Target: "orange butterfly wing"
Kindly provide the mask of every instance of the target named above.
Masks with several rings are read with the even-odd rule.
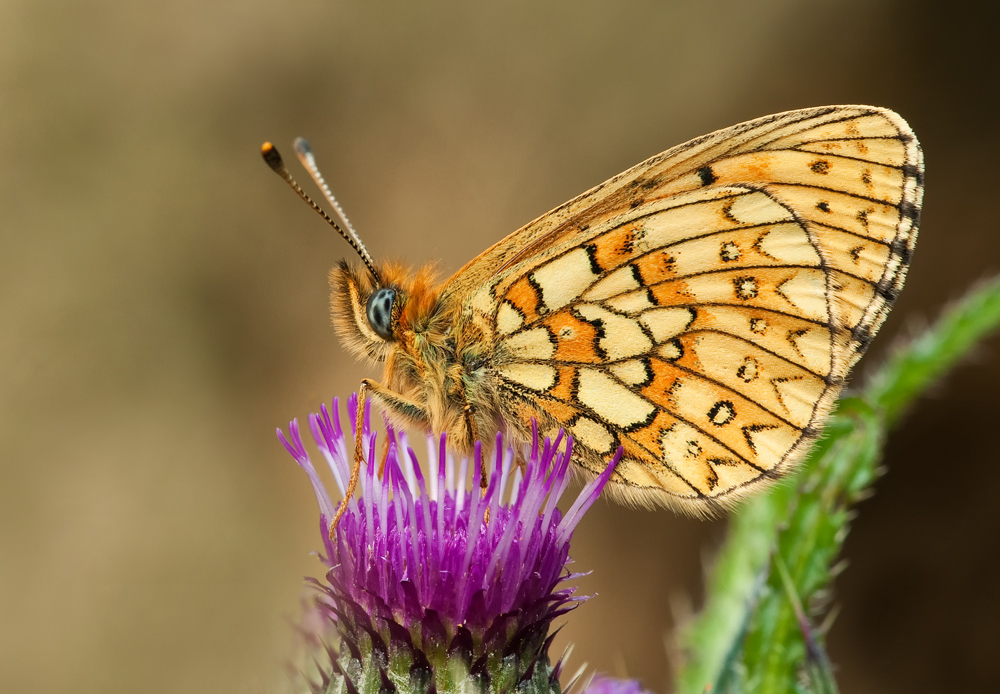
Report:
[[[922,191],[922,155],[911,130],[895,112],[869,106],[834,106],[778,114],[725,129],[659,154],[528,224],[476,258],[444,285],[440,301],[453,304],[493,348],[485,363],[500,412],[523,434],[535,417],[546,434],[563,427],[576,438],[577,462],[590,473],[599,473],[620,444],[626,453],[613,478],[620,497],[639,504],[657,503],[706,514],[788,471],[818,434],[851,366],[863,354],[902,286],[915,239]]]

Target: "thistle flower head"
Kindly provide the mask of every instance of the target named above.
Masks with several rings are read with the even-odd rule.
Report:
[[[417,680],[427,680],[414,690],[449,689],[457,676],[476,678],[487,692],[529,681],[543,671],[550,679],[558,675],[558,668],[550,668],[546,657],[550,622],[582,601],[566,583],[577,576],[566,569],[572,530],[599,495],[615,464],[589,483],[564,515],[556,505],[568,484],[573,440],[539,441],[536,433],[532,446],[519,451],[504,445],[498,434],[494,454],[486,454],[477,442],[473,458],[457,460],[447,449],[445,437],[428,441],[430,472],[425,478],[404,433],[388,427],[384,454],[378,454],[366,404],[363,442],[364,458],[359,488],[330,540],[328,529],[336,507],[304,448],[297,421],[290,422],[288,438],[279,430],[277,436],[310,478],[320,507],[320,526],[325,548],[326,582],[315,582],[323,594],[320,603],[341,636],[341,654],[331,654],[333,675],[352,680],[367,672],[366,662],[376,665],[369,676],[397,688],[413,684],[415,667],[424,672]],[[338,420],[325,407],[309,418],[310,430],[342,494],[349,477],[354,447],[347,442]],[[489,482],[484,493],[476,482],[485,464]],[[348,401],[348,413],[356,412],[356,395]]]

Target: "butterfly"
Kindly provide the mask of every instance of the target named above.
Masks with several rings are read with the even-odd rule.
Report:
[[[363,263],[342,262],[330,272],[333,323],[346,348],[385,367],[383,381],[363,380],[360,402],[370,392],[399,423],[446,435],[459,453],[501,430],[516,440],[529,440],[535,423],[543,436],[565,431],[574,438],[573,461],[589,476],[601,473],[621,446],[623,454],[608,487],[619,500],[639,506],[661,505],[699,516],[711,515],[787,474],[817,438],[851,367],[867,349],[902,288],[916,239],[923,185],[921,147],[905,121],[891,110],[868,106],[832,106],[779,113],[714,132],[650,158],[534,220],[480,254],[441,284],[428,266],[410,274],[401,265],[374,262],[328,190],[304,141],[297,141],[299,156],[341,216],[347,232],[301,192],[268,142],[262,149],[265,159],[352,244]]]

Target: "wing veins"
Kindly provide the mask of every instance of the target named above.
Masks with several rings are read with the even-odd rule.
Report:
[[[819,226],[839,231],[869,242],[891,248],[893,242],[879,239],[863,235],[849,229],[822,222],[810,220],[810,223]]]
[[[619,364],[641,358],[653,357],[662,358],[652,351],[615,360],[604,360],[600,362],[581,362],[551,359],[525,358],[514,359],[511,363],[518,363],[590,368],[601,369],[605,366]],[[772,350],[744,337],[718,329],[706,328],[700,328],[680,333],[673,337],[680,337],[702,333],[707,333],[723,335],[739,340],[760,350],[777,359],[797,367],[822,380],[827,383],[827,376],[813,371],[809,368],[777,353]],[[665,343],[655,343],[657,347]],[[832,331],[830,331],[832,344]]]
[[[697,425],[683,417],[678,413],[661,406],[642,395],[639,396],[651,404],[654,408],[697,430],[709,439],[713,441],[739,459],[757,469],[761,469],[746,459],[723,442]],[[581,413],[589,415],[599,422],[607,421],[590,408],[577,400],[568,401],[547,393],[543,397],[565,404],[569,404]],[[614,427],[625,435],[629,433],[623,427]],[[630,390],[632,389],[611,374],[614,379]],[[652,459],[660,459],[643,446],[641,447],[651,454]],[[802,431],[797,427],[791,426],[797,431]]]
[[[860,113],[856,113],[833,119],[825,120],[821,122],[794,132],[795,135],[801,135],[817,128],[859,119],[869,115],[883,115],[877,111],[863,111]],[[818,119],[836,111],[836,109],[831,109],[823,113],[819,114],[815,113],[811,113],[798,120],[793,120],[788,122],[793,124],[800,123],[813,118]],[[766,145],[787,137],[791,136],[792,132],[773,139],[766,141],[762,144],[747,151],[759,151],[766,148]],[[831,138],[825,138],[817,141],[824,141]]]
[[[800,320],[829,330],[833,328],[829,322],[822,321],[783,311],[762,307],[753,307],[753,310]],[[672,304],[668,306],[654,306],[646,310],[654,310],[658,308],[682,308],[697,309],[701,307],[736,307],[745,308],[745,304],[714,302],[701,302],[697,303]],[[576,300],[558,310],[559,312],[570,310],[582,303],[598,303],[607,311],[626,318],[636,318],[633,314],[625,313],[603,303],[605,300],[594,302],[584,302],[580,300]],[[504,340],[538,326],[539,322],[543,321],[555,314],[550,314],[539,317],[530,323],[525,323],[522,327],[504,336]],[[534,363],[535,361],[548,362],[553,360],[518,359],[518,361]],[[642,287],[643,290],[656,285],[649,285],[649,287]]]
[[[752,398],[737,390],[721,382],[702,373],[677,364],[671,364],[676,368],[717,386],[729,392],[737,395],[741,398],[750,402],[757,406],[778,420],[797,431],[801,432],[802,428],[769,409]],[[807,368],[793,362],[778,355],[774,355],[776,357],[799,367],[811,374],[824,381],[824,394],[830,387],[822,375],[816,374]],[[726,334],[721,331],[706,330],[696,332],[708,332]],[[737,336],[731,336],[742,341],[749,342]],[[812,412],[810,415],[810,423],[813,418]],[[815,410],[815,403],[813,406],[813,413]]]
[[[873,165],[897,170],[904,171],[906,164],[898,165],[888,164],[881,162],[860,157],[850,156],[842,154],[824,153],[816,152],[812,150],[799,149],[798,146],[786,149],[768,150],[770,151],[779,152],[783,151],[794,152],[818,156],[836,158],[852,161],[861,162]],[[866,139],[899,139],[897,138],[863,138]]]
[[[761,184],[764,187],[772,185],[820,190],[850,197],[898,209],[907,199],[901,194],[905,192],[900,186],[901,199],[897,204],[887,200],[882,200],[849,192],[845,190],[809,184],[797,183],[790,181],[769,181]],[[795,211],[789,205],[783,204],[784,208]]]
[[[638,448],[644,451],[648,455],[650,460],[657,461],[686,484],[698,496],[706,499],[711,498],[699,489],[678,470],[672,461],[668,461],[657,455],[632,437],[629,437],[631,442]],[[574,419],[581,414],[588,415],[597,421],[605,421],[602,417],[585,405],[574,401],[570,404],[578,413]],[[545,394],[537,398],[530,399],[532,405],[544,399],[565,404],[567,401],[549,394]],[[720,442],[716,442],[721,446],[732,453],[735,457],[753,468],[763,472],[765,471],[736,453]],[[696,426],[679,417],[670,411],[651,403],[656,410],[665,412],[672,417],[700,431]],[[611,432],[620,446],[620,436],[627,436],[628,432],[621,430],[621,434]],[[707,438],[714,438],[706,433]],[[567,429],[572,424],[566,424]],[[577,443],[586,446],[581,441]]]

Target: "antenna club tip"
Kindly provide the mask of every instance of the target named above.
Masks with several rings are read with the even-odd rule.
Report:
[[[297,153],[305,155],[312,155],[312,149],[310,145],[306,139],[302,137],[297,137],[294,142],[294,147]]]
[[[264,142],[261,147],[261,155],[268,166],[277,172],[281,171],[285,168],[281,157],[276,147],[271,142]]]

